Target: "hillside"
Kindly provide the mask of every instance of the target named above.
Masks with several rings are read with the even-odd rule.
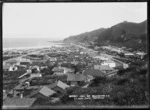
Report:
[[[101,33],[105,31],[105,29],[103,28],[101,28],[90,32],[86,32],[78,35],[67,37],[69,38],[64,39],[64,41],[68,41],[79,42],[90,42],[95,40]]]
[[[146,47],[147,27],[147,19],[146,21],[139,23],[134,23],[125,21],[121,23],[115,25],[111,27],[106,29],[102,28],[89,32],[84,33],[79,35],[73,36],[67,37],[69,38],[64,39],[64,41],[83,42],[89,42],[94,41],[96,46],[97,44],[98,46],[103,45],[107,45],[124,46],[129,48],[133,48],[135,50],[142,50],[144,51]]]

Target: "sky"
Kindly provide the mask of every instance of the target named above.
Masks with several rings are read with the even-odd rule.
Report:
[[[4,3],[3,6],[3,38],[44,38],[49,39],[53,41],[59,40],[63,40],[65,38],[73,35],[77,35],[82,33],[91,31],[96,29],[103,28],[108,28],[119,23],[124,21],[140,23],[147,19],[147,3],[145,2],[133,2],[125,3],[127,2],[117,3],[112,2],[110,3],[104,3],[100,2],[94,3],[95,2],[91,3]]]

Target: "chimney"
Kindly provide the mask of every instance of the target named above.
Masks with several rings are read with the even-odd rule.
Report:
[[[17,93],[15,92],[17,91],[13,91],[13,97],[15,98]]]
[[[22,100],[23,96],[23,93],[21,92],[20,97]]]

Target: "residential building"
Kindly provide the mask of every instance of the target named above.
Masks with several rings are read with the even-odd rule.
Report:
[[[98,69],[88,69],[84,71],[83,74],[85,75],[89,75],[95,77],[93,78],[97,77],[101,77],[105,76],[105,73],[102,71]]]
[[[116,67],[116,63],[114,61],[110,60],[106,61],[105,61],[100,64],[102,65],[106,65],[112,68],[115,68]]]
[[[33,104],[36,100],[36,98],[7,98],[7,99],[3,101],[3,108],[11,108],[11,110],[14,106],[15,108],[18,107],[29,107],[33,105]]]
[[[37,77],[42,77],[42,74],[40,73],[31,73],[30,76],[31,79]]]
[[[56,93],[55,91],[46,86],[44,86],[34,91],[27,96],[25,97],[32,98],[34,97],[35,98],[44,98],[49,97]]]
[[[5,64],[14,65],[19,65],[21,63],[14,59],[10,59],[6,61]]]
[[[3,70],[6,71],[17,71],[18,69],[19,68],[15,65],[14,65],[7,64],[3,65]]]
[[[114,69],[107,65],[94,65],[94,69],[98,69],[106,73],[113,71]]]
[[[70,86],[63,82],[59,80],[60,81],[57,81],[50,85],[48,85],[48,87],[55,91],[59,93],[64,93],[66,88],[70,87]]]
[[[87,79],[87,75],[81,74],[68,74],[67,80],[70,84],[70,86],[77,86],[79,82],[85,82]]]

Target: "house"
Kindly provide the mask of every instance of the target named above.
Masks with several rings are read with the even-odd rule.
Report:
[[[16,87],[13,88],[13,92],[19,91],[17,92],[24,91],[25,87],[24,85],[23,87],[23,83],[19,83]]]
[[[10,108],[15,107],[15,108],[18,107],[31,107],[29,106],[33,105],[34,101],[35,103],[36,98],[7,98],[7,99],[3,101],[3,108],[7,108],[12,107]]]
[[[49,67],[45,66],[40,66],[40,70],[47,69]]]
[[[79,82],[83,82],[87,81],[87,75],[81,74],[68,74],[67,79],[67,81],[71,84],[69,85],[74,86],[78,85]]]
[[[14,65],[12,66],[10,66],[9,71],[17,71],[18,69],[18,67]]]
[[[29,59],[23,58],[19,58],[21,59],[18,59],[20,63],[20,65],[25,65],[32,64],[32,61]]]
[[[4,101],[7,97],[6,90],[3,90],[3,99]]]
[[[114,69],[110,67],[107,65],[94,65],[94,69],[98,69],[106,73],[113,71]]]
[[[13,59],[10,59],[6,61],[5,64],[14,65],[19,65],[20,64],[17,60]]]
[[[116,67],[116,63],[114,61],[110,60],[106,61],[105,61],[100,64],[102,65],[106,65],[112,68],[115,68]]]
[[[3,66],[3,70],[6,71],[17,71],[18,69],[19,68],[15,65],[12,65],[6,64],[4,65]]]
[[[73,61],[70,63],[76,65],[80,62],[74,60],[75,61]]]
[[[136,52],[136,55],[141,59],[143,59],[146,54],[147,53],[141,52]]]
[[[107,73],[106,76],[107,77],[111,77],[115,75],[116,73],[117,75],[118,70],[114,70],[112,71]]]
[[[60,67],[54,67],[52,71],[54,71],[54,73],[65,74],[69,73],[73,73],[74,71],[74,70],[70,68],[64,67],[58,66]]]
[[[92,58],[102,60],[106,61],[110,59],[109,58],[102,56],[96,56]]]
[[[3,65],[3,70],[5,71],[9,71],[9,70],[11,66],[7,64],[8,65]]]
[[[62,68],[64,69],[64,73],[74,73],[74,69],[63,67]]]
[[[36,65],[32,66],[30,66],[29,69],[31,69],[32,73],[36,72],[34,71],[40,72],[40,67]]]
[[[98,69],[88,69],[84,71],[83,74],[85,75],[89,75],[95,77],[104,77],[105,75],[106,74],[102,71]]]
[[[55,67],[51,70],[55,73],[52,74],[57,75],[64,75],[64,69],[57,67]]]
[[[48,87],[55,91],[59,93],[64,93],[66,88],[70,87],[70,86],[59,80],[60,81],[57,81],[54,83],[50,85],[48,85]]]
[[[129,65],[124,63],[123,64],[123,68],[125,69],[129,67]]]
[[[44,57],[44,61],[45,59],[46,61],[50,59],[51,58],[47,55],[45,55]]]
[[[34,97],[39,98],[44,98],[49,97],[56,93],[55,91],[46,86],[42,86],[44,87],[41,87],[34,91],[30,93],[31,94],[25,97],[30,98],[34,98],[32,97],[36,98]]]
[[[40,73],[31,73],[30,76],[31,79],[37,77],[42,77],[42,74]]]
[[[22,61],[21,60],[20,65],[28,65],[32,63],[27,61],[26,61]]]
[[[126,52],[124,53],[125,57],[134,57],[135,55],[135,54],[128,52]]]
[[[55,57],[50,57],[48,60],[51,62],[56,62],[57,60],[57,58]]]

